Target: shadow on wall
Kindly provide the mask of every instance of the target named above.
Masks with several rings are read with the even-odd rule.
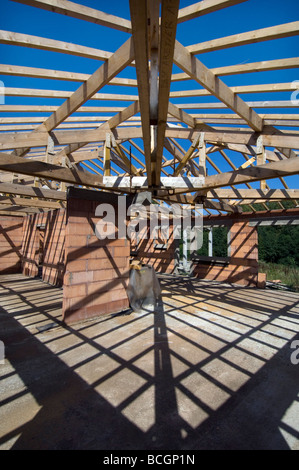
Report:
[[[10,301],[1,311],[7,359],[11,367],[1,376],[4,383],[18,376],[24,385],[18,393],[7,392],[1,403],[6,424],[14,408],[17,417],[16,424],[0,438],[1,447],[10,440],[12,449],[144,449],[148,450],[205,449],[288,449],[291,441],[298,446],[299,434],[296,422],[288,418],[288,409],[298,402],[299,383],[297,369],[290,362],[290,339],[298,338],[298,294],[280,292],[273,302],[273,293],[263,292],[263,304],[258,290],[222,286],[216,283],[202,283],[197,280],[161,276],[161,284],[164,291],[163,304],[156,313],[117,315],[101,318],[96,321],[70,326],[63,325],[53,316],[51,302],[41,308],[33,294],[28,298],[28,291],[34,287],[38,299],[45,288],[56,309],[58,289],[49,286],[34,284],[39,281],[22,278],[14,281],[14,288],[6,281],[1,283],[1,298],[9,297]],[[40,335],[29,330],[36,317],[48,322],[57,322],[61,327]],[[21,316],[14,310],[13,295],[16,303],[24,302],[26,307]],[[29,420],[26,414],[31,400],[35,407]]]
[[[10,217],[1,216],[0,225],[0,273],[3,274],[13,273],[17,273],[21,272],[21,261],[22,235],[23,217],[16,217],[8,216]]]
[[[43,281],[53,285],[61,286],[63,282],[64,269],[65,263],[65,210],[61,210],[47,211],[46,213],[29,215],[24,218],[24,224],[22,248],[22,271],[24,275],[31,277],[39,276],[40,271]]]

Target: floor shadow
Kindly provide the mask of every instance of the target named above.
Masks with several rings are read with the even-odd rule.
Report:
[[[41,333],[33,330],[35,316],[43,314],[45,323],[57,322],[57,317],[52,315],[51,306],[39,307],[33,297],[28,297],[30,282],[15,278],[12,288],[6,280],[0,283],[1,292],[16,302],[25,302],[28,308],[23,314],[12,311],[13,303],[0,309],[0,318],[2,327],[1,338],[5,344],[6,359],[11,367],[0,370],[2,395],[0,406],[5,420],[20,418],[0,438],[0,447],[11,441],[10,449],[74,449],[133,450],[254,449],[289,449],[284,433],[288,434],[293,441],[299,443],[298,427],[284,417],[291,405],[298,403],[299,383],[299,365],[293,365],[290,360],[290,341],[276,348],[270,358],[259,355],[268,346],[262,334],[273,335],[275,340],[281,337],[273,328],[275,318],[286,322],[284,329],[294,341],[299,338],[299,316],[294,308],[299,296],[290,297],[289,304],[270,306],[256,306],[255,291],[243,289],[242,313],[235,319],[233,288],[215,284],[206,289],[200,282],[187,279],[185,285],[182,279],[160,276],[161,285],[170,292],[183,294],[188,301],[188,313],[180,310],[166,293],[155,313],[147,312],[137,315],[130,310],[73,327],[60,324],[58,328]],[[189,308],[197,294],[209,301],[220,299],[230,315],[218,321],[216,309],[211,318]],[[234,359],[233,352],[247,355],[249,361],[262,361],[262,366],[255,371]],[[36,403],[36,413],[28,421],[21,419],[30,395]],[[226,367],[246,378],[243,385],[235,384],[229,375],[222,375]],[[246,313],[249,309],[266,317],[255,324],[246,324]],[[24,384],[13,393],[9,392],[6,381],[17,377]],[[226,396],[219,404],[209,401],[209,390],[217,390],[216,396]],[[245,349],[248,340],[256,343],[256,349]],[[208,394],[202,395],[202,386],[209,382]],[[54,344],[64,341],[65,346],[55,351]],[[90,354],[80,353],[80,348],[90,348]],[[47,286],[47,293],[57,292],[55,287]],[[27,315],[31,322],[24,325]],[[217,361],[218,369],[212,369]],[[211,341],[217,345],[210,348]]]

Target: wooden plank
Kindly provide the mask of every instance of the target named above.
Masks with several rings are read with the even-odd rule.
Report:
[[[12,1],[32,6],[57,13],[63,14],[68,16],[115,29],[124,32],[131,33],[131,25],[130,21],[123,18],[100,11],[90,7],[65,0],[14,0]]]
[[[103,157],[104,176],[110,176],[111,162],[111,138],[109,133],[107,133],[106,136],[106,140],[104,144]]]
[[[41,198],[52,199],[62,201],[66,201],[66,193],[62,191],[58,191],[50,189],[41,188],[26,186],[21,184],[5,183],[0,183],[0,193],[4,194],[16,194],[20,196],[28,196],[36,198]]]
[[[279,83],[251,85],[247,85],[231,87],[229,88],[235,93],[243,94],[256,93],[273,92],[294,91],[298,89],[295,82],[290,83]],[[171,92],[169,97],[174,98],[191,97],[208,96],[212,94],[209,91],[204,89],[205,90],[186,90]]]
[[[207,208],[215,210],[228,212],[231,213],[242,213],[242,209],[240,206],[236,206],[226,203],[222,201],[217,201],[209,200],[205,199],[203,203],[204,208]]]
[[[203,189],[208,189],[217,188],[249,182],[260,181],[264,179],[271,179],[290,175],[299,173],[299,157],[282,160],[278,162],[274,162],[235,171],[208,176],[206,177]]]
[[[205,141],[217,144],[235,144],[256,145],[257,135],[251,132],[233,132],[235,130],[222,132],[218,130],[214,130],[212,131],[205,131]],[[293,149],[299,149],[299,140],[297,136],[291,134],[283,133],[279,135],[269,135],[262,133],[265,147],[283,147]],[[177,128],[167,128],[165,137],[187,139],[192,139],[192,137],[196,131],[195,129]]]
[[[62,202],[46,201],[47,200],[30,199],[21,197],[9,196],[0,196],[0,208],[1,210],[1,205],[5,204],[10,205],[16,205],[24,207],[34,207],[52,209],[56,209],[65,208],[66,204]]]
[[[124,153],[122,149],[117,142],[116,144],[115,142],[115,150],[120,158],[124,164],[127,172],[136,176],[139,175],[139,172],[135,167],[130,161]]]
[[[179,10],[178,19],[178,23],[179,23],[193,19],[213,12],[242,3],[248,0],[203,0],[186,7]]]
[[[221,76],[239,74],[267,71],[278,70],[282,70],[290,68],[299,68],[299,60],[298,56],[293,58],[284,59],[265,61],[261,61],[252,63],[227,66],[213,68],[209,69],[216,75]],[[190,80],[190,76],[188,74],[181,72],[172,75],[172,80],[173,82]]]
[[[95,187],[102,187],[102,179],[90,173],[83,172],[75,167],[71,169],[46,163],[37,161],[32,161],[28,159],[4,153],[0,153],[0,169],[4,171],[15,172],[22,174],[48,178],[51,180],[62,181],[74,184]]]
[[[157,144],[154,155],[154,163],[151,168],[152,172],[153,184],[159,186],[160,180],[161,168],[166,126],[167,120],[170,89],[174,50],[176,37],[177,21],[179,6],[179,0],[165,0],[162,2],[161,19],[161,27],[160,36],[161,34],[159,57],[159,84],[158,107]]]
[[[150,93],[149,70],[148,32],[148,21],[147,0],[130,0],[130,8],[132,28],[134,48],[136,71],[138,87],[140,108],[144,150],[146,167],[149,185],[152,185],[151,162],[151,144],[150,121]]]
[[[295,101],[288,100],[272,101],[254,101],[244,102],[247,108],[297,108],[298,106]],[[235,110],[223,102],[219,103],[215,103],[191,103],[177,104],[177,107],[184,109],[222,109],[228,107]]]
[[[292,58],[274,60],[262,61],[251,63],[233,65],[214,68],[211,69],[215,75],[221,76],[225,76],[237,74],[242,74],[246,73],[259,72],[297,68],[299,67],[299,57],[294,57]]]
[[[244,199],[248,198],[257,200],[262,199],[270,200],[275,199],[275,200],[284,199],[290,200],[291,199],[299,199],[299,190],[291,189],[271,189],[267,190],[253,189],[236,189],[238,188],[230,189],[227,188],[223,189],[219,189],[211,190],[206,193],[206,198],[229,199]]]
[[[39,49],[67,54],[98,60],[105,61],[113,55],[111,52],[103,51],[98,49],[71,43],[45,38],[35,36],[26,34],[10,32],[11,31],[0,30],[0,43]]]
[[[184,168],[191,157],[193,153],[197,147],[199,142],[200,136],[199,132],[198,134],[195,135],[191,145],[188,150],[183,157],[181,161],[177,167],[174,172],[174,176],[178,176],[183,169]]]
[[[189,127],[194,128],[196,127],[196,122],[194,118],[192,117],[182,109],[180,109],[175,105],[173,103],[169,102],[168,106],[168,110],[169,114],[170,114],[179,120],[179,121],[184,123],[188,125]]]
[[[0,112],[16,112],[20,113],[25,112],[25,113],[32,112],[46,112],[55,113],[60,108],[57,106],[35,105],[0,105]],[[113,112],[120,112],[124,110],[124,107],[108,106],[81,106],[75,111],[82,113],[92,113]]]
[[[0,64],[0,75],[22,76],[34,78],[39,78],[80,82],[86,81],[91,76],[88,74],[56,70],[23,66],[19,66],[3,64]],[[115,77],[110,80],[109,85],[137,87],[137,80],[133,79],[125,78]]]
[[[187,46],[187,50],[192,54],[197,54],[210,52],[227,48],[239,46],[277,39],[294,36],[299,34],[299,21],[297,21],[288,23],[252,31],[233,35],[212,40],[193,45]]]
[[[210,131],[205,131],[205,141],[210,142],[216,145],[233,144],[256,145],[257,135],[253,132],[247,131],[237,132],[232,127],[232,130],[223,132],[217,128]],[[53,131],[52,135],[56,145],[64,145],[83,142],[96,143],[104,141],[106,136],[106,129],[100,129],[69,131]],[[0,134],[0,150],[4,150],[24,147],[29,138],[31,147],[39,147],[46,146],[48,141],[48,132],[27,133],[16,133]],[[265,147],[274,147],[276,148],[283,147],[291,149],[299,149],[299,135],[286,131],[278,135],[262,133]],[[142,137],[142,130],[140,127],[120,128],[114,129],[113,133],[116,140],[127,140]],[[169,127],[166,130],[166,137],[178,139],[187,139],[192,140],[194,133],[198,132],[198,129],[194,129],[179,127],[175,128]]]
[[[183,70],[187,73],[195,80],[208,90],[221,101],[245,120],[251,128],[258,132],[262,131],[263,125],[263,121],[254,110],[249,109],[247,105],[239,96],[234,94],[228,86],[217,77],[203,64],[189,53],[177,40],[174,55],[174,62]]]
[[[31,97],[54,98],[66,99],[71,97],[73,93],[72,91],[52,90],[35,89],[21,88],[17,88],[5,87],[5,96]],[[105,93],[96,93],[89,98],[92,100],[98,100],[105,101],[103,100],[114,101],[134,101],[138,100],[138,96],[136,95]]]

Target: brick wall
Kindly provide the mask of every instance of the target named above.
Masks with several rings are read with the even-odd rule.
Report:
[[[228,261],[222,260],[217,265],[217,261],[194,262],[193,267],[193,275],[200,278],[238,284],[246,286],[258,286],[258,237],[256,227],[250,227],[247,221],[235,221],[232,225],[229,232],[228,249]]]
[[[129,239],[117,239],[117,232],[115,239],[106,239],[100,240],[95,233],[95,227],[101,219],[95,216],[96,208],[100,203],[109,203],[114,207],[116,217],[118,217],[117,206],[117,196],[106,193],[96,193],[92,191],[78,190],[70,188],[67,204],[67,219],[65,243],[66,247],[66,268],[64,278],[63,301],[63,318],[66,323],[72,323],[104,314],[116,313],[129,307],[128,299],[126,290],[129,277],[130,247]]]
[[[5,216],[1,216],[0,219],[0,274],[13,273],[17,273],[21,272],[21,259],[22,235],[23,217]]]
[[[24,219],[22,251],[23,254],[22,267],[23,274],[30,277],[34,277],[38,275],[40,265],[42,272],[42,277],[43,281],[56,286],[61,286],[63,281],[65,258],[64,242],[65,234],[65,210],[61,209],[39,214],[28,215]]]
[[[131,243],[131,252],[134,258],[141,261],[142,263],[152,265],[156,273],[166,273],[170,274],[174,273],[176,266],[175,255],[178,244],[176,240],[173,239],[173,230],[172,223],[170,220],[169,229],[169,239],[164,239],[158,236],[157,240],[150,237],[150,228],[149,226],[140,233],[139,239],[136,239],[136,236],[133,237]]]

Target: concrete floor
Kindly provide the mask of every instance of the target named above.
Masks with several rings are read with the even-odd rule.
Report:
[[[157,313],[130,313],[108,316],[72,326],[65,326],[60,323],[62,290],[19,275],[0,276],[0,301],[1,339],[5,345],[5,361],[0,367],[0,449],[135,449],[157,450],[196,449],[299,449],[299,366],[291,363],[292,341],[299,340],[299,293],[244,288],[212,282],[166,276],[159,276],[163,292],[163,304]],[[41,330],[50,325],[51,329]]]

